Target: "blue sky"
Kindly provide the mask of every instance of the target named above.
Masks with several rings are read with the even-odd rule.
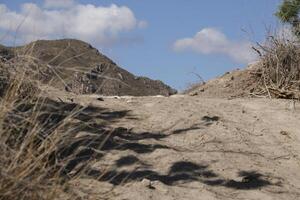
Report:
[[[159,79],[180,90],[184,89],[190,83],[197,81],[197,77],[191,73],[198,73],[206,80],[222,74],[232,69],[245,67],[247,62],[253,59],[247,49],[250,43],[263,42],[265,35],[268,26],[276,27],[279,25],[274,13],[281,1],[277,0],[165,0],[117,0],[113,1],[103,0],[87,0],[83,1],[61,0],[32,1],[28,0],[13,1],[9,0],[0,0],[0,31],[0,36],[12,34],[12,30],[8,30],[8,27],[16,28],[10,24],[17,23],[20,16],[25,15],[21,8],[26,3],[34,3],[37,9],[29,9],[30,12],[37,12],[36,17],[28,20],[39,34],[33,37],[32,33],[24,28],[20,32],[27,34],[26,42],[39,38],[48,39],[67,37],[75,37],[79,39],[86,40],[127,70],[137,75],[147,76],[154,79]],[[53,14],[57,11],[61,13],[61,16],[66,18],[71,15],[77,16],[77,21],[73,23],[79,28],[74,29],[73,33],[68,30],[59,30],[60,25]],[[91,18],[100,21],[91,29],[85,22],[80,16],[87,16],[79,12],[87,12]],[[11,37],[3,37],[1,42],[8,45],[12,44]],[[55,34],[51,29],[47,30],[47,25],[53,23],[51,27],[56,30]],[[116,12],[119,17],[113,16],[109,12]],[[87,3],[94,6],[88,8]],[[52,11],[51,15],[46,11]],[[115,3],[115,7],[110,6]],[[106,19],[110,22],[102,21]],[[20,43],[24,42],[21,38]],[[84,27],[88,27],[83,31]]]

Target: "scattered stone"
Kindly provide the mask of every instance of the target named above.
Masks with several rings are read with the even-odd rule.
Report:
[[[74,101],[74,99],[72,98],[68,98],[66,99],[73,103]]]
[[[122,79],[123,81],[123,77],[121,73],[118,73],[118,75],[121,81]]]
[[[292,138],[290,136],[290,133],[286,131],[280,131],[280,134],[288,137],[288,138]]]
[[[104,101],[104,98],[100,97],[98,97],[97,100],[100,101]]]
[[[151,184],[151,181],[148,179],[145,178],[141,181],[142,185],[147,186]]]
[[[198,94],[198,92],[196,91],[189,94],[191,96],[197,96]]]
[[[152,184],[152,183],[153,182],[148,179],[144,178],[141,182],[143,186],[144,186],[150,189],[156,189]]]
[[[213,117],[209,116],[204,116],[203,115],[202,120],[208,122],[212,122],[219,121],[220,117],[216,116],[211,116]]]

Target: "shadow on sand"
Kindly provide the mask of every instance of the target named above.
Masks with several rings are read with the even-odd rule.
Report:
[[[80,173],[84,168],[86,176],[102,181],[106,181],[114,185],[119,185],[126,182],[139,181],[146,178],[152,181],[159,181],[167,185],[172,185],[195,181],[212,186],[221,186],[240,190],[251,189],[255,189],[271,185],[264,175],[254,171],[240,171],[238,175],[241,177],[241,181],[231,180],[226,180],[210,169],[209,165],[205,165],[179,160],[171,165],[167,173],[163,174],[153,170],[153,166],[148,165],[141,161],[134,155],[127,155],[118,159],[115,163],[115,169],[103,171],[97,170],[90,168],[86,171],[86,165],[93,160],[100,160],[107,152],[114,151],[131,151],[136,154],[147,154],[159,149],[170,149],[178,151],[172,147],[162,144],[161,140],[175,134],[185,134],[187,131],[201,129],[220,120],[219,116],[205,116],[199,119],[199,123],[189,128],[174,130],[170,134],[160,133],[153,133],[149,132],[137,133],[122,127],[116,128],[109,128],[112,124],[123,118],[135,120],[137,124],[139,119],[131,115],[129,110],[114,111],[92,106],[84,107],[74,103],[57,102],[47,98],[39,107],[39,113],[37,116],[37,122],[42,125],[39,137],[44,138],[48,135],[53,133],[53,129],[59,128],[66,133],[54,152],[49,156],[49,164],[58,166],[61,176],[70,177],[75,174]],[[23,104],[18,106],[7,120],[7,125],[17,124],[20,120],[12,116],[26,116],[35,111],[34,104]],[[17,136],[20,141],[22,140],[29,128],[22,130],[17,130],[23,134]],[[133,170],[120,170],[123,166],[137,165]],[[13,135],[11,139],[17,139]]]

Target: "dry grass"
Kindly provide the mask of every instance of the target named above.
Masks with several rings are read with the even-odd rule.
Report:
[[[299,99],[300,97],[300,45],[299,41],[293,41],[289,40],[284,37],[275,36],[270,36],[264,45],[259,45],[259,51],[261,55],[260,61],[262,66],[261,70],[259,73],[261,76],[261,93],[265,94],[271,98],[276,98]]]
[[[59,177],[55,174],[48,173],[52,170],[47,165],[49,154],[54,151],[57,138],[57,134],[49,135],[50,136],[39,140],[37,139],[41,137],[40,132],[42,125],[37,122],[37,117],[39,114],[39,105],[43,100],[36,92],[36,88],[31,80],[26,78],[25,69],[23,74],[10,74],[10,76],[6,81],[8,82],[3,82],[2,94],[0,105],[1,112],[0,119],[0,149],[1,153],[0,162],[0,199],[54,199],[57,191],[62,189],[59,185]],[[19,111],[26,106],[30,106],[34,111],[27,115],[22,115]],[[2,62],[1,68],[5,67]]]
[[[77,105],[69,105],[69,110],[63,110],[63,116],[55,113],[62,108],[55,108],[58,104],[44,97],[43,92],[38,86],[40,83],[35,75],[41,74],[34,60],[28,56],[19,60],[15,60],[11,62],[0,62],[0,141],[0,199],[18,200],[27,199],[37,200],[62,199],[74,198],[74,194],[68,188],[68,181],[81,175],[78,171],[74,177],[66,177],[61,175],[67,163],[76,156],[76,152],[64,158],[59,158],[58,155],[64,148],[73,143],[66,128],[69,127],[71,119],[85,109]],[[88,166],[87,163],[91,160],[86,160],[83,166]],[[81,173],[85,169],[80,169]],[[77,129],[74,126],[72,130]]]
[[[1,153],[0,171],[1,175],[0,180],[0,199],[39,199],[44,191],[42,187],[45,185],[39,176],[44,173],[42,157],[36,154],[36,149],[33,144],[37,133],[35,130],[31,130],[24,132],[28,125],[34,123],[34,116],[27,118],[22,118],[22,116],[13,116],[14,112],[21,100],[18,95],[21,95],[21,83],[18,82],[18,78],[9,83],[8,84],[7,92],[4,92],[4,96],[1,100],[1,113],[0,122],[1,126],[0,139],[1,143],[0,147],[2,154]],[[16,118],[16,124],[8,124],[10,118]],[[27,103],[28,98],[21,103]]]

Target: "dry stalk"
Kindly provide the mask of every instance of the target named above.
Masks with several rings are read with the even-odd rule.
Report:
[[[300,45],[299,41],[291,41],[287,39],[278,37],[269,37],[267,41],[264,45],[259,45],[260,50],[261,54],[261,66],[262,64],[261,73],[261,90],[271,98],[300,99]]]

